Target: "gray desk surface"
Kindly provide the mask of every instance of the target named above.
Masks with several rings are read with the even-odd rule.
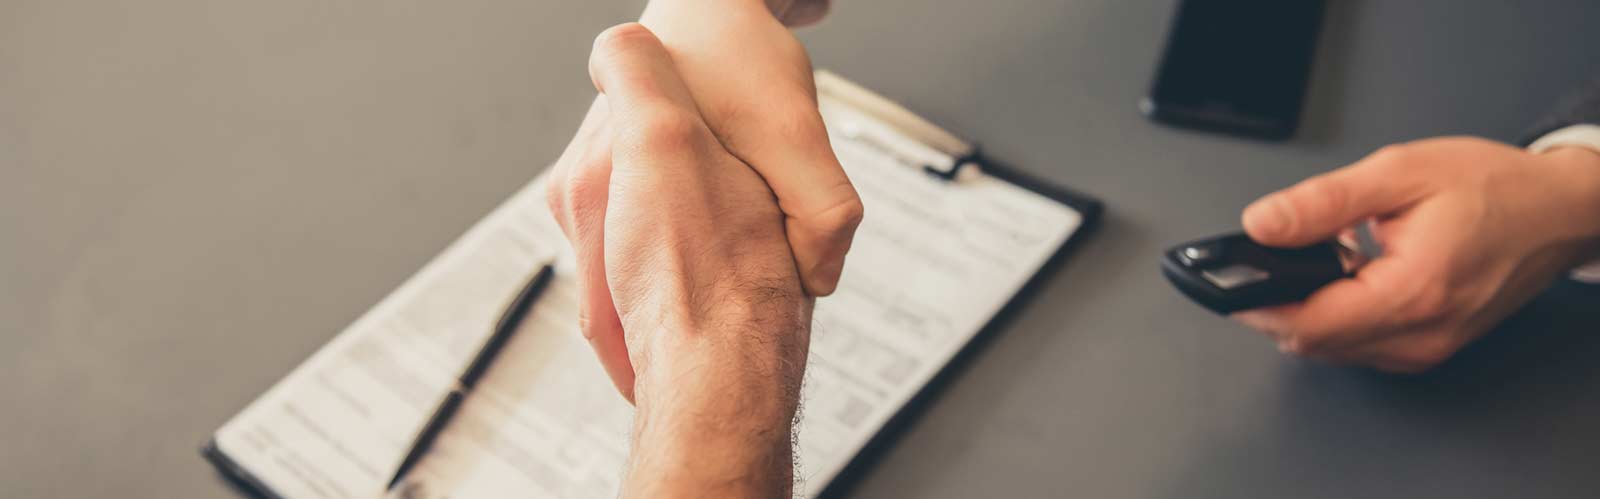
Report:
[[[984,143],[992,154],[1038,175],[1094,194],[1108,203],[1105,222],[1015,321],[980,351],[852,489],[858,497],[1577,497],[1600,491],[1600,390],[1596,390],[1600,293],[1577,286],[1558,287],[1484,343],[1431,375],[1403,379],[1280,358],[1266,341],[1182,301],[1157,275],[1154,256],[1167,243],[1236,226],[1237,210],[1258,194],[1345,163],[1387,142],[1445,133],[1511,138],[1558,96],[1600,68],[1596,2],[1334,1],[1301,137],[1280,146],[1153,127],[1133,111],[1154,66],[1174,2],[1102,0],[840,0],[830,21],[803,34],[818,61]],[[0,0],[0,467],[0,497],[218,497],[228,491],[195,451],[211,432],[557,155],[591,96],[583,65],[594,32],[636,14],[637,2],[289,0],[268,2]]]

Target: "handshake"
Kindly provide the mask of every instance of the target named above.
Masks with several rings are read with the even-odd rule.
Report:
[[[787,496],[791,486],[793,421],[806,362],[813,298],[835,290],[854,231],[864,215],[861,201],[834,155],[817,106],[810,63],[804,49],[766,4],[731,0],[717,16],[706,16],[670,2],[653,2],[641,21],[610,28],[596,39],[588,70],[600,95],[546,181],[549,206],[576,254],[580,326],[618,390],[637,407],[625,496]]]
[[[782,19],[816,19],[818,0],[799,10],[785,0],[655,0],[639,22],[610,28],[596,39],[589,69],[599,96],[547,180],[549,206],[576,252],[581,328],[617,389],[638,408],[624,496],[786,496],[792,485],[792,429],[807,356],[813,298],[833,292],[864,207],[832,151],[817,105],[809,58]],[[1600,153],[1581,147],[1559,147],[1540,154],[1476,138],[1440,138],[1389,146],[1360,161],[1265,197],[1245,209],[1241,221],[1252,239],[1269,246],[1296,247],[1337,237],[1350,225],[1375,217],[1386,255],[1350,278],[1334,282],[1300,303],[1237,313],[1233,318],[1266,334],[1282,351],[1328,362],[1358,364],[1401,373],[1428,369],[1484,333],[1560,275],[1600,253]]]

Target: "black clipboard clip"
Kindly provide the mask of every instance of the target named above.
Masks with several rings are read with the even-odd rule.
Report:
[[[985,163],[981,155],[981,149],[975,143],[968,153],[954,158],[949,168],[942,168],[926,163],[922,168],[924,172],[936,178],[949,182],[957,181],[967,170],[974,169],[984,170]]]

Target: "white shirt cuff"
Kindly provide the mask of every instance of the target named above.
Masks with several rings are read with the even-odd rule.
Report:
[[[1527,150],[1534,153],[1541,153],[1559,147],[1567,146],[1584,147],[1600,153],[1600,125],[1588,124],[1580,124],[1562,128],[1544,135],[1530,145]],[[1570,276],[1575,280],[1593,284],[1600,284],[1600,258],[1577,268],[1571,272]]]

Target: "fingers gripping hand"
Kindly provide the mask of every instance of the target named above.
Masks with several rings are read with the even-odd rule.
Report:
[[[596,98],[574,139],[555,164],[546,182],[546,198],[551,211],[573,248],[577,275],[578,323],[581,331],[596,353],[609,378],[624,397],[632,402],[634,374],[624,341],[622,326],[605,279],[604,225],[612,166],[610,113],[605,97]]]
[[[714,17],[665,2],[651,4],[643,21],[666,42],[664,59],[669,61],[694,99],[685,106],[699,112],[718,141],[738,158],[745,158],[776,193],[785,219],[784,229],[807,292],[815,297],[830,294],[836,286],[852,237],[863,213],[861,203],[834,155],[816,105],[810,66],[803,48],[785,28],[772,22],[771,16],[732,11]],[[612,166],[612,114],[605,95],[599,96],[575,139],[552,170],[547,187],[552,210],[574,245],[580,277],[580,324],[621,392],[630,395],[633,374],[622,339],[621,323],[609,290],[604,285],[603,225]],[[736,72],[725,71],[732,65],[749,69]]]
[[[811,65],[803,46],[786,27],[761,5],[748,3],[721,7],[720,15],[706,15],[702,7],[691,7],[689,3],[652,2],[640,21],[654,31],[667,47],[706,124],[728,151],[757,171],[775,193],[785,217],[785,230],[808,294],[824,297],[835,290],[855,231],[864,214],[863,205],[833,151],[817,105]]]
[[[762,289],[778,308],[762,316],[796,319],[802,293],[792,254],[783,235],[783,219],[771,192],[756,173],[723,148],[700,117],[692,97],[675,72],[672,59],[650,31],[635,23],[610,29],[597,39],[590,70],[601,95],[573,144],[558,163],[547,186],[553,211],[573,244],[578,260],[584,331],[619,390],[632,401],[657,339],[649,332],[697,320],[679,313],[687,303],[692,314],[717,314],[725,303],[748,305],[749,301],[723,291]],[[707,302],[709,296],[722,296],[722,301]]]
[[[1397,372],[1417,372],[1436,365],[1510,314],[1588,251],[1592,221],[1577,224],[1562,214],[1593,204],[1590,179],[1600,173],[1572,167],[1557,156],[1538,156],[1501,144],[1476,139],[1446,137],[1385,148],[1352,165],[1311,179],[1258,200],[1243,211],[1242,222],[1249,236],[1265,245],[1298,247],[1340,236],[1352,226],[1377,216],[1377,235],[1385,247],[1384,255],[1350,278],[1330,284],[1300,303],[1234,314],[1236,319],[1271,336],[1283,351],[1334,362],[1361,364]]]

